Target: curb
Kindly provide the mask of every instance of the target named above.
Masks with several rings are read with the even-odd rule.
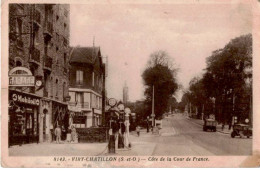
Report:
[[[192,119],[188,118],[185,118],[188,120],[198,125],[202,126],[204,125],[196,122],[193,122]],[[218,130],[215,131],[223,134],[231,134],[229,133]]]

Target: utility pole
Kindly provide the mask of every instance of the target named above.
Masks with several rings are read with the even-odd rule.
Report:
[[[151,114],[152,118],[152,125],[153,127],[155,123],[155,119],[154,108],[154,86],[153,84],[153,88],[152,101],[152,116]]]
[[[202,106],[202,120],[204,120],[204,103]]]

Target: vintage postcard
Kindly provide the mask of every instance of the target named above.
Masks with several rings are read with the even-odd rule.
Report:
[[[3,0],[1,6],[1,134],[1,167],[147,167],[260,167],[260,118],[259,114],[260,90],[259,60],[260,50],[260,0],[141,0],[137,1],[119,0],[46,0],[42,1],[22,0]]]

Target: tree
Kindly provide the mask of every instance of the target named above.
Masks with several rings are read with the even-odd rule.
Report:
[[[146,87],[145,91],[146,101],[149,105],[150,112],[151,114],[152,97],[153,87],[154,85],[155,112],[156,118],[160,118],[164,112],[166,112],[169,108],[169,101],[172,97],[173,93],[174,94],[178,87],[175,76],[176,76],[177,69],[175,69],[172,61],[167,52],[163,51],[157,51],[153,53],[152,53],[148,62],[145,70],[142,75],[143,80]]]
[[[205,90],[205,95],[207,98],[214,97],[216,98],[216,106],[218,109],[216,112],[217,119],[223,122],[230,122],[233,115],[238,116],[242,121],[246,115],[248,117],[248,109],[246,109],[246,106],[250,106],[250,96],[252,89],[250,90],[251,85],[252,73],[252,35],[248,34],[231,40],[224,48],[214,51],[211,56],[207,58],[207,64],[206,73],[204,74],[202,82],[203,82]]]

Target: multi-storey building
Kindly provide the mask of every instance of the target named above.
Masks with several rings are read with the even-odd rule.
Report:
[[[102,123],[102,114],[105,106],[101,104],[103,104],[104,98],[105,70],[105,66],[102,60],[101,52],[99,47],[91,47],[75,47],[71,49],[70,62],[70,74],[69,81],[70,79],[69,91],[70,99],[69,106],[69,110],[74,113],[73,120],[73,124],[78,128],[82,128],[101,125]]]
[[[58,124],[66,130],[68,117],[66,98],[68,95],[68,74],[69,42],[70,10],[69,5],[65,4],[9,4],[9,70],[16,67],[24,67],[30,70],[32,74],[37,80],[41,80],[42,84],[41,83],[32,87],[9,87],[9,99],[12,104],[22,110],[9,110],[9,139],[11,144],[23,143],[27,143],[31,141],[51,141],[52,137],[51,132]],[[28,97],[35,98],[41,102],[36,105],[29,104],[24,101],[12,100],[13,94],[23,97]]]

